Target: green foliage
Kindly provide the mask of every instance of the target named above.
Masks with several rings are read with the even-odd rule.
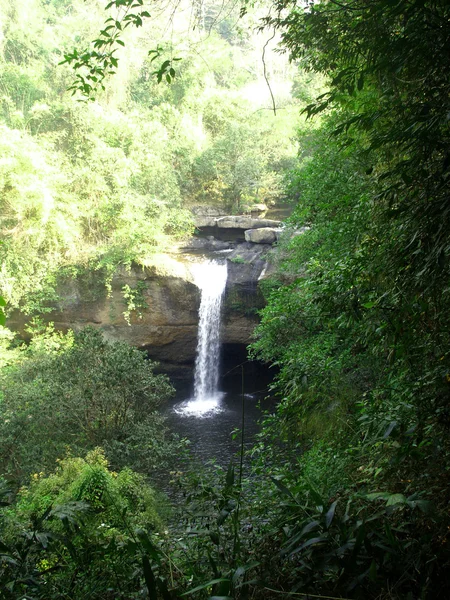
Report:
[[[123,286],[122,290],[123,296],[126,302],[126,309],[123,314],[126,321],[130,326],[130,317],[132,312],[136,311],[138,318],[142,319],[141,309],[145,309],[148,308],[144,293],[146,289],[146,285],[145,282],[139,281],[134,289],[127,284]]]
[[[399,2],[393,4],[380,0],[369,7],[364,4],[344,3],[332,7],[322,2],[301,16],[295,11],[283,21],[287,31],[283,38],[295,57],[302,57],[309,69],[328,73],[331,79],[330,91],[307,109],[310,114],[317,113],[329,106],[346,106],[335,132],[347,137],[365,135],[367,140],[366,147],[371,150],[372,168],[378,185],[377,214],[391,223],[397,222],[397,239],[385,261],[385,270],[392,275],[400,273],[398,285],[405,294],[427,295],[422,282],[435,286],[446,276],[448,265],[442,257],[447,243],[445,237],[435,232],[446,230],[446,181],[448,177],[448,91],[450,82],[447,65],[442,63],[448,32],[448,6],[439,2]]]
[[[123,32],[131,25],[137,28],[142,27],[144,20],[150,18],[150,13],[143,9],[144,0],[114,0],[106,4],[105,11],[113,8],[117,9],[117,14],[106,19],[98,37],[92,41],[93,50],[85,50],[81,51],[75,48],[73,52],[64,54],[64,60],[60,64],[70,64],[76,72],[76,79],[68,89],[72,91],[73,96],[77,92],[81,93],[85,100],[95,101],[96,96],[100,89],[105,91],[104,81],[108,76],[116,74],[119,63],[119,58],[116,53],[120,47],[124,47]],[[181,58],[170,58],[163,61],[153,74],[159,84],[163,78],[170,84],[175,77],[174,65]],[[161,58],[164,49],[158,45],[158,47],[148,52],[151,62]],[[135,13],[133,9],[139,9]]]
[[[0,326],[2,327],[4,326],[6,322],[6,318],[4,310],[4,308],[6,305],[6,303],[3,297],[1,295],[0,297]]]
[[[87,504],[89,509],[85,516],[85,529],[93,533],[99,530],[98,534],[106,537],[115,535],[124,529],[138,527],[155,528],[161,525],[156,509],[156,497],[154,492],[145,482],[144,477],[126,468],[117,473],[108,470],[108,463],[102,450],[96,448],[87,454],[86,458],[67,458],[60,461],[56,472],[47,476],[36,474],[31,475],[31,484],[25,488],[21,488],[15,508],[15,512],[18,517],[28,519],[36,514],[41,514],[56,505],[64,505],[74,501]],[[122,518],[126,513],[127,519]]]
[[[419,539],[417,527],[424,518],[429,506],[416,495],[406,498],[400,494],[356,494],[348,496],[339,494],[333,501],[326,501],[309,482],[304,490],[289,489],[276,479],[272,480],[286,503],[281,511],[283,523],[284,536],[279,555],[275,557],[286,587],[300,585],[302,590],[336,590],[336,585],[352,597],[363,598],[376,595],[377,590],[383,590],[385,577],[396,583],[390,591],[400,598],[414,586],[427,590],[429,577],[433,575],[437,565],[428,559],[433,542],[431,536]],[[384,506],[375,500],[383,500]]]
[[[448,399],[448,261],[441,256],[448,244],[447,226],[448,128],[448,100],[439,96],[448,91],[448,67],[441,65],[443,44],[448,35],[448,10],[442,3],[389,3],[381,0],[371,4],[318,2],[302,12],[287,3],[272,24],[283,27],[286,46],[308,69],[330,76],[330,90],[306,107],[307,116],[321,115],[321,121],[299,135],[301,166],[291,174],[288,194],[298,203],[290,222],[294,228],[309,227],[301,234],[279,243],[279,279],[266,287],[267,301],[252,352],[280,367],[275,388],[281,399],[277,414],[266,418],[261,445],[255,449],[259,474],[275,461],[275,485],[285,498],[268,543],[279,560],[278,581],[290,581],[284,589],[350,597],[438,597],[448,585],[446,571],[450,556],[440,540],[449,520],[444,508],[448,485],[448,420],[444,416]],[[279,452],[264,453],[277,438],[283,443]],[[433,516],[420,513],[431,500],[436,507]]]
[[[189,597],[199,592],[207,593],[209,597],[232,598],[245,597],[255,582],[252,577],[260,563],[248,553],[250,546],[248,537],[243,532],[243,528],[250,526],[245,520],[247,516],[246,495],[242,485],[242,478],[235,470],[234,466],[231,462],[227,470],[217,467],[197,473],[179,474],[178,483],[184,491],[186,498],[181,514],[183,526],[187,537],[171,548],[172,554],[175,558],[178,568],[182,569],[185,579],[182,586],[188,589],[180,597]]]
[[[2,383],[1,459],[3,472],[19,478],[31,472],[48,469],[56,459],[66,453],[77,453],[101,445],[105,448],[108,458],[114,466],[130,465],[139,470],[148,470],[161,465],[173,448],[164,426],[164,420],[156,411],[157,407],[173,394],[173,389],[165,376],[153,374],[154,364],[139,351],[123,343],[111,343],[104,341],[100,332],[88,328],[70,336],[46,333],[34,339],[28,349],[24,349],[21,361],[5,370]]]
[[[267,416],[253,454],[252,478],[236,484],[232,467],[223,478],[192,475],[189,503],[184,509],[189,540],[177,529],[166,554],[148,537],[115,536],[89,525],[106,507],[108,493],[134,517],[145,519],[140,508],[123,497],[138,493],[141,481],[128,471],[114,479],[100,463],[87,468],[79,459],[67,459],[60,473],[37,481],[21,498],[20,510],[40,513],[41,524],[50,517],[54,500],[70,502],[74,524],[79,502],[90,502],[84,533],[79,525],[69,533],[82,549],[78,563],[64,541],[73,582],[87,566],[85,540],[89,539],[98,565],[105,556],[108,576],[98,586],[81,577],[83,597],[104,597],[114,571],[124,585],[116,594],[136,598],[146,586],[150,596],[171,597],[164,574],[185,594],[267,597],[281,593],[363,598],[443,598],[448,588],[449,383],[449,135],[448,5],[434,0],[315,2],[302,9],[295,2],[280,0],[265,23],[281,30],[284,48],[317,78],[310,85],[303,71],[296,78],[293,95],[307,103],[305,115],[321,120],[299,132],[299,164],[292,160],[292,113],[286,106],[274,125],[260,109],[264,104],[241,100],[259,88],[252,61],[253,34],[230,32],[229,17],[218,23],[221,7],[207,4],[197,17],[200,33],[208,31],[208,61],[195,61],[197,50],[174,25],[170,44],[160,45],[158,25],[152,30],[142,22],[140,3],[114,2],[108,7],[126,11],[96,36],[96,48],[80,57],[65,50],[74,43],[61,33],[64,59],[87,69],[77,85],[88,97],[100,85],[99,101],[82,110],[60,94],[69,75],[50,66],[61,58],[43,32],[45,23],[62,33],[61,18],[86,46],[99,13],[93,6],[87,20],[81,3],[74,1],[72,17],[65,2],[49,3],[26,31],[20,1],[7,6],[8,37],[3,45],[1,85],[3,129],[0,180],[3,205],[1,290],[9,305],[31,313],[49,311],[56,301],[61,270],[78,275],[86,265],[109,283],[117,265],[143,261],[192,229],[185,202],[215,203],[239,211],[252,201],[269,200],[281,190],[281,171],[292,165],[286,193],[296,205],[287,234],[278,246],[277,279],[265,284],[266,300],[252,353],[279,368],[274,388],[280,400],[276,413]],[[103,445],[110,462],[147,470],[161,462],[168,452],[160,418],[154,413],[160,398],[170,394],[169,386],[134,349],[104,342],[97,333],[89,331],[71,336],[38,335],[27,350],[8,349],[4,361],[1,432],[2,461],[8,473],[18,476],[51,466],[57,456]],[[140,43],[127,42],[120,65],[114,52],[125,24],[142,25]],[[144,289],[124,288],[128,319],[145,306]],[[50,537],[29,529],[26,550],[37,554]],[[30,581],[26,561],[10,552],[22,581]],[[74,594],[66,577],[55,574],[60,596]],[[68,467],[80,469],[68,488],[59,477]],[[37,567],[37,578],[49,578],[53,563]],[[174,79],[173,55],[186,51]],[[116,71],[116,85],[106,84],[107,70]],[[233,61],[238,57],[248,67],[238,74]],[[65,525],[47,527],[61,534]],[[155,74],[154,60],[163,60]],[[127,480],[118,492],[118,478]]]
[[[15,507],[1,509],[2,555],[0,565],[0,579],[6,599],[21,597],[25,594],[38,598],[56,598],[69,595],[73,599],[116,597],[140,598],[148,586],[145,565],[150,569],[152,578],[157,582],[149,562],[159,555],[151,539],[161,525],[155,493],[142,477],[128,469],[116,473],[109,470],[104,454],[98,447],[84,458],[69,458],[60,462],[56,472],[46,477],[41,474],[33,475],[30,485],[20,490]]]
[[[258,71],[258,34],[221,31],[221,24],[239,12],[231,7],[226,17],[219,5],[209,5],[203,18],[198,14],[199,28],[188,41],[183,14],[178,21],[167,8],[161,10],[174,23],[170,41],[164,41],[164,18],[150,20],[144,6],[128,2],[112,3],[108,11],[118,12],[118,17],[108,23],[99,36],[97,29],[104,19],[102,6],[77,0],[70,2],[33,2],[26,7],[22,0],[1,1],[2,13],[0,40],[1,152],[3,159],[0,169],[1,217],[0,221],[1,253],[0,291],[11,311],[17,308],[30,315],[52,311],[59,302],[58,293],[70,277],[90,270],[102,276],[106,287],[118,265],[145,262],[153,253],[167,250],[174,240],[188,237],[194,231],[188,205],[200,201],[239,205],[278,193],[282,167],[293,157],[294,149],[291,138],[296,118],[292,109],[277,120],[259,110],[261,99],[245,100],[249,86],[265,86]],[[73,46],[86,47],[93,38],[98,42],[93,54],[79,51],[80,81],[88,94],[98,85],[98,101],[80,105],[66,91],[73,78],[73,71],[63,58],[72,54]],[[135,18],[143,20],[136,39],[129,24],[140,24]],[[183,54],[173,81],[174,57]],[[157,83],[156,78],[171,78],[171,85]],[[110,82],[106,76],[112,65],[115,75]],[[93,62],[83,75],[83,64]],[[156,61],[162,62],[155,79]],[[206,21],[213,29],[206,35]],[[120,41],[127,45],[115,52]],[[286,66],[286,57],[278,58]]]

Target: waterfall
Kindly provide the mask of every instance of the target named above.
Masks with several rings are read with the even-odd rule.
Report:
[[[220,349],[220,328],[221,324],[220,315],[222,299],[227,279],[227,265],[210,261],[201,264],[195,265],[193,269],[194,281],[201,291],[201,299],[199,315],[198,337],[194,385],[194,399],[199,402],[211,399],[217,396],[218,388]]]
[[[221,305],[227,279],[227,265],[212,261],[192,264],[190,268],[194,278],[195,283],[201,292],[201,297],[199,314],[198,336],[194,382],[194,398],[176,410],[185,414],[201,415],[210,412],[217,411],[221,395],[218,389],[220,358],[220,349]]]

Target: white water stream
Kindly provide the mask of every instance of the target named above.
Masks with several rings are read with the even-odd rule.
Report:
[[[201,299],[199,315],[198,338],[194,382],[194,398],[181,404],[176,410],[179,414],[184,414],[200,416],[220,411],[220,401],[223,395],[218,389],[220,358],[221,305],[227,279],[227,265],[211,261],[191,265],[191,269],[195,283],[201,291]]]

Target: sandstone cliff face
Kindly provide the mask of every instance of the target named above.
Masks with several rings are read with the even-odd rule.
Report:
[[[182,375],[191,372],[195,360],[200,293],[193,280],[189,265],[197,255],[228,261],[228,276],[222,316],[222,342],[232,347],[245,346],[251,342],[254,329],[258,322],[258,310],[265,304],[257,282],[271,272],[266,260],[273,244],[283,233],[279,221],[261,218],[267,207],[256,205],[254,214],[231,216],[214,207],[198,207],[193,212],[197,227],[202,231],[203,237],[193,238],[173,248],[173,253],[155,255],[147,264],[117,271],[109,284],[109,292],[105,286],[105,276],[94,272],[67,282],[59,291],[61,300],[46,320],[53,322],[57,330],[79,329],[89,325],[100,328],[107,339],[125,341],[148,352],[149,357],[160,362],[163,370]],[[27,320],[23,314],[15,313],[9,321],[9,326],[26,339],[25,325]],[[300,231],[289,235],[297,235]]]
[[[61,301],[47,319],[53,322],[57,330],[79,329],[89,325],[100,329],[108,340],[122,340],[146,350],[150,358],[159,361],[163,370],[182,375],[184,370],[191,370],[195,360],[200,294],[189,269],[189,258],[181,254],[172,256],[160,255],[145,266],[134,266],[128,270],[124,268],[117,272],[112,280],[109,295],[101,282],[97,286],[97,291],[92,291],[96,284],[94,273],[88,284],[78,281],[69,281],[60,291]],[[265,260],[257,253],[251,256],[242,249],[231,251],[232,255],[239,258],[238,262],[228,261],[229,278],[224,306],[222,339],[225,344],[248,344],[257,321],[254,307],[262,302],[257,291],[257,279]],[[17,313],[10,319],[10,326],[24,335],[25,316]]]

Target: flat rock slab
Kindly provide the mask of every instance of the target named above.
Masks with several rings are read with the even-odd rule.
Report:
[[[241,215],[237,216],[229,216],[221,217],[216,219],[216,225],[218,228],[229,229],[244,229],[242,230],[271,227],[280,227],[280,222],[275,220],[254,218],[249,216]]]
[[[247,215],[235,215],[221,216],[219,217],[211,215],[194,215],[194,225],[198,228],[238,229],[243,230],[270,227],[280,227],[280,222],[279,221],[254,217]]]

